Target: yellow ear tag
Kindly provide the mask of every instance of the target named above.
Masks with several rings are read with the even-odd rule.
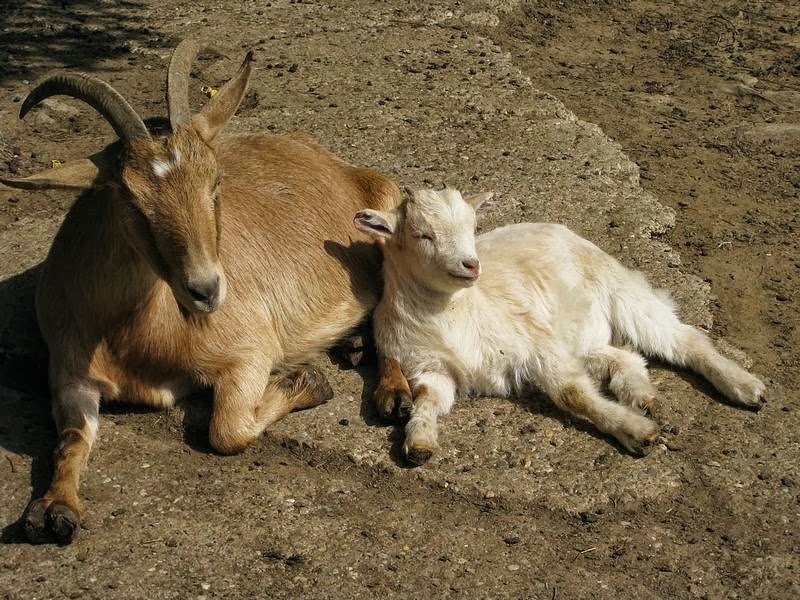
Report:
[[[62,161],[61,161],[57,159],[53,159],[52,161],[51,159],[51,168],[53,169],[57,169],[62,167],[63,165]]]
[[[208,85],[203,85],[201,88],[201,92],[209,98],[213,97],[218,93],[218,89]]]

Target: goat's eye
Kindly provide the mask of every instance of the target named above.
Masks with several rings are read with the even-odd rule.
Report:
[[[413,237],[416,239],[420,240],[433,241],[433,236],[430,234],[425,232],[417,231],[418,232],[414,232]]]

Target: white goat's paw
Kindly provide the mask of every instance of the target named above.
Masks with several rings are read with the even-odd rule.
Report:
[[[429,461],[435,451],[438,447],[438,445],[431,446],[417,443],[417,444],[409,446],[408,444],[404,445],[404,453],[407,460],[415,466],[419,466]]]
[[[438,434],[436,424],[427,421],[423,419],[416,419],[412,417],[406,426],[406,432],[405,441],[403,449],[406,459],[413,465],[418,466],[427,462],[438,448],[437,438]]]
[[[734,402],[740,405],[757,410],[761,409],[767,401],[766,394],[766,386],[762,381],[744,370],[736,380],[730,382],[730,388],[725,395]]]
[[[630,452],[637,455],[644,455],[655,442],[658,438],[660,433],[660,428],[656,422],[632,410],[630,410],[620,427],[613,434],[622,445]]]

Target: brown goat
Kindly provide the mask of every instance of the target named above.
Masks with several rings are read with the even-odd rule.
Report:
[[[352,235],[352,213],[365,206],[385,211],[399,203],[400,192],[391,180],[372,170],[351,166],[303,135],[217,135],[236,110],[250,81],[252,53],[247,55],[238,73],[193,117],[189,110],[187,86],[190,66],[201,47],[187,40],[173,54],[166,83],[171,130],[163,135],[152,132],[119,93],[96,78],[79,74],[56,75],[42,82],[25,98],[20,118],[43,99],[59,93],[81,99],[101,113],[121,138],[97,154],[23,179],[0,179],[7,186],[31,189],[76,189],[84,191],[70,210],[43,265],[36,293],[37,319],[49,352],[49,377],[58,436],[53,481],[44,496],[29,503],[23,523],[30,540],[71,542],[80,524],[79,477],[96,436],[100,398],[164,407],[197,389],[211,388],[214,400],[209,433],[210,444],[220,453],[238,453],[256,439],[267,426],[294,410],[324,403],[333,394],[323,375],[311,369],[291,371],[336,342],[367,316],[381,296],[380,253],[366,237]],[[379,386],[388,397],[404,397],[405,382],[394,362],[380,361],[388,376]]]

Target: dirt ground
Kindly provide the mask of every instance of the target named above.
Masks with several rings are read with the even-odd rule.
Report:
[[[665,455],[635,460],[584,428],[537,406],[532,425],[514,425],[517,436],[564,458],[557,464],[584,472],[572,488],[558,478],[562,495],[595,494],[626,469],[649,474],[653,493],[611,494],[583,509],[543,493],[502,494],[489,487],[476,491],[415,475],[412,469],[375,466],[280,434],[301,421],[290,419],[242,457],[226,458],[209,453],[192,418],[115,408],[104,413],[102,437],[82,491],[89,512],[86,529],[71,547],[26,545],[16,522],[22,507],[47,479],[53,434],[32,325],[28,321],[1,344],[0,381],[9,392],[0,405],[9,418],[0,420],[1,474],[17,492],[5,502],[0,564],[0,598],[66,597],[480,598],[800,598],[800,437],[798,433],[798,311],[800,172],[800,3],[769,1],[543,1],[454,3],[452,10],[482,15],[439,30],[466,40],[485,38],[491,49],[474,53],[476,72],[502,53],[540,90],[558,98],[578,118],[598,125],[639,167],[640,186],[676,212],[675,224],[657,237],[680,254],[680,269],[706,280],[714,295],[712,336],[743,350],[770,388],[770,404],[758,414],[744,413],[709,398],[709,388],[690,376],[674,377],[656,365],[653,377],[674,386],[672,403],[701,403],[701,408],[678,408],[674,418],[682,423]],[[95,69],[154,113],[161,112],[163,71],[147,68],[154,54],[166,55],[184,30],[191,35],[210,23],[224,48],[269,47],[270,38],[233,40],[244,27],[241,14],[272,19],[262,27],[283,39],[280,18],[287,11],[308,15],[308,45],[326,30],[317,17],[330,7],[312,2],[212,2],[205,8],[177,0],[117,3],[66,2],[54,9],[50,3],[9,0],[0,17],[0,93],[20,99],[28,85],[53,68]],[[27,128],[0,122],[0,172],[30,173],[61,151],[84,155],[108,142],[108,133],[67,102],[58,121],[35,121]],[[344,132],[346,102],[323,72],[316,87],[274,96],[250,96],[251,111],[274,111],[281,131],[295,128],[294,115],[282,107],[295,101],[326,123],[332,139],[351,141],[336,150],[368,164],[371,144],[392,144],[392,132],[359,127]],[[1,191],[0,228],[64,213],[71,197]],[[316,49],[305,45],[302,53],[271,56],[261,74],[278,82],[310,63]],[[519,467],[503,448],[460,458],[462,471]],[[438,183],[449,176],[446,159],[430,168],[411,163],[434,163],[435,143],[428,140],[406,162]],[[406,2],[387,2],[385,7],[400,23],[419,17],[420,40],[428,13]],[[453,414],[447,435],[454,446],[461,427],[491,428],[496,422],[468,421],[469,402]],[[408,78],[449,68],[445,51],[409,70]],[[397,432],[368,422],[365,432],[396,452]],[[404,122],[421,119],[401,92],[380,102],[408,112]],[[31,275],[24,273],[1,283],[2,289],[30,290]],[[338,416],[329,424],[335,436],[347,436],[358,424]],[[497,402],[488,417],[509,428],[506,410]],[[139,11],[171,23],[168,35]],[[367,396],[369,385],[347,397],[352,404]],[[118,479],[121,468],[136,469],[128,481]],[[337,15],[352,9],[346,2],[329,10]],[[612,215],[605,220],[612,238],[617,225]],[[404,41],[413,57],[415,36]],[[250,488],[246,497],[225,492]]]

